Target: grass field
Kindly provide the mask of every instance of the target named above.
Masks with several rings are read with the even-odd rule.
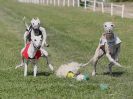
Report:
[[[29,4],[22,4],[18,3],[14,0],[0,0],[0,62],[0,99],[133,99],[133,70],[132,66],[133,60],[133,19],[122,19],[116,16],[110,18],[110,15],[98,13],[94,13],[90,11],[85,11],[84,9],[80,8],[55,7],[41,6]],[[47,76],[46,73],[51,71],[47,67],[45,59],[41,59],[39,63],[39,69],[37,77],[33,77],[32,72],[32,66],[29,66],[28,71],[28,76],[23,78],[23,67],[15,70],[15,66],[20,63],[20,49],[24,46],[23,41],[23,34],[25,30],[24,25],[22,21],[23,16],[27,16],[27,21],[30,22],[30,18],[38,16],[42,23],[42,25],[46,28],[48,37],[47,41],[49,44],[51,46],[45,49],[49,52],[49,57],[51,60],[51,62],[54,66],[55,70],[61,65],[69,62],[74,61],[81,63],[85,63],[91,58],[98,43],[102,32],[103,32],[102,26],[103,22],[108,21],[112,21],[117,25],[115,30],[118,34],[122,41],[122,46],[120,62],[125,68],[113,67],[113,76],[102,74],[106,70],[108,61],[105,57],[98,63],[97,71],[98,75],[95,77],[91,77],[92,67],[93,66],[89,65],[79,71],[90,75],[90,80],[84,81],[79,82],[73,79],[61,79],[57,77],[53,74]],[[109,89],[105,91],[101,91],[99,87],[100,83],[104,83],[109,85]]]

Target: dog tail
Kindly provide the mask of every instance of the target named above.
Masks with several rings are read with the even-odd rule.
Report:
[[[27,23],[26,22],[26,17],[24,15],[23,20],[23,21],[27,30],[29,30],[29,27]]]
[[[81,67],[85,67],[86,66],[92,62],[92,59],[90,59],[87,63],[83,64],[81,64]]]

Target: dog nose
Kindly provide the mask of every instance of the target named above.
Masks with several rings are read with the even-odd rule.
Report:
[[[41,47],[42,46],[39,46],[39,50]]]
[[[41,46],[38,46],[37,49],[40,49]]]

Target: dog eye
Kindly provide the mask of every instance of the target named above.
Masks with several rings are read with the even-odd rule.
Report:
[[[36,39],[33,40],[36,41]]]

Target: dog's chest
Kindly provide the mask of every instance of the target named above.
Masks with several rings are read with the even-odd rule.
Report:
[[[39,50],[36,51],[32,49],[30,43],[28,43],[22,53],[23,57],[26,59],[39,59],[41,56],[41,51]]]
[[[42,34],[42,32],[38,29],[32,30],[35,32],[33,32],[35,36],[43,35]]]

